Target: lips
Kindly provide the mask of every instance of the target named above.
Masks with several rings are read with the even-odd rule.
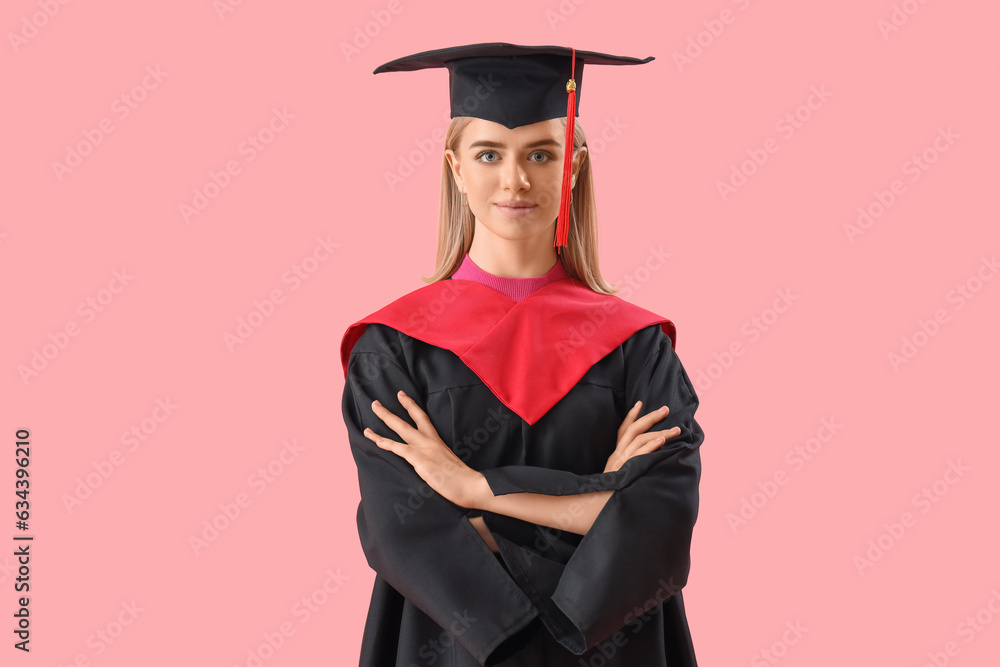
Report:
[[[496,206],[501,213],[506,217],[515,219],[524,217],[532,214],[537,209],[537,205],[523,200],[506,200],[508,201],[497,202]]]

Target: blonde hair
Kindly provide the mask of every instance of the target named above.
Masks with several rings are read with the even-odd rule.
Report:
[[[561,251],[560,257],[567,275],[582,282],[598,293],[610,294],[619,291],[601,276],[599,269],[596,204],[589,151],[578,172],[576,184],[572,191],[572,202],[567,244]],[[443,161],[436,264],[434,274],[428,278],[421,276],[424,281],[430,283],[449,278],[458,268],[471,246],[475,225],[471,209],[461,206],[461,196],[446,157]],[[444,143],[445,148],[458,152],[462,132],[472,119],[471,117],[454,117],[447,130]],[[573,146],[574,153],[580,146],[587,146],[586,136],[578,120],[575,126]],[[566,117],[560,119],[565,134]]]

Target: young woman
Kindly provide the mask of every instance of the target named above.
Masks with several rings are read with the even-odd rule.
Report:
[[[696,664],[681,595],[688,576],[691,535],[697,514],[702,431],[693,418],[699,400],[673,349],[675,331],[669,320],[617,298],[599,273],[593,182],[585,133],[575,121],[575,99],[567,106],[567,78],[579,89],[584,64],[640,64],[648,61],[555,47],[525,47],[501,43],[471,45],[418,54],[382,65],[375,73],[443,66],[450,70],[452,117],[445,139],[437,268],[429,283],[349,327],[341,351],[346,377],[343,411],[359,473],[358,529],[368,562],[377,573],[362,647],[361,666],[436,665],[451,667],[483,665],[681,667]]]

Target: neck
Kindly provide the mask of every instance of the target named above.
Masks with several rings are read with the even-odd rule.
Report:
[[[559,259],[555,246],[537,243],[537,239],[527,239],[489,243],[481,241],[488,235],[476,233],[468,251],[469,256],[476,265],[494,276],[518,278],[526,278],[543,276],[553,268]]]

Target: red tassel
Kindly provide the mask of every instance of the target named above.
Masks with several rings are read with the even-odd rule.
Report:
[[[567,83],[567,90],[568,94],[565,151],[561,189],[560,208],[557,223],[554,244],[557,248],[557,252],[561,252],[561,246],[567,246],[569,220],[572,192],[571,188],[573,145],[575,128],[576,102],[576,84],[573,78],[575,71],[575,50],[571,46],[572,56],[572,64],[571,77]]]

